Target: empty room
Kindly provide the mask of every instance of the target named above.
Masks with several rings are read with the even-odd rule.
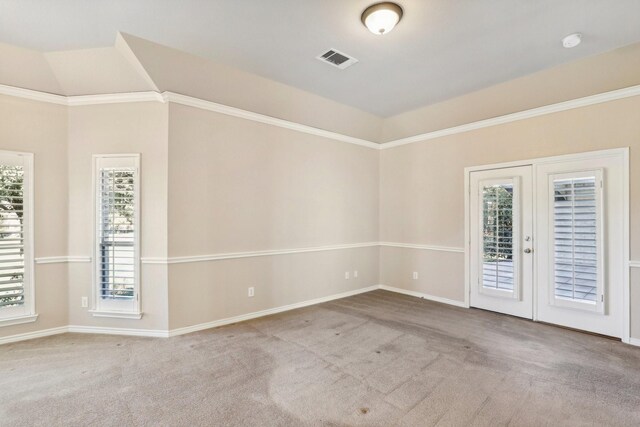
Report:
[[[640,0],[191,0],[0,0],[0,426],[640,426]]]

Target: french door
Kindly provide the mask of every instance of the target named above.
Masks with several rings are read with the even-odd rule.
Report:
[[[470,264],[472,281],[470,302],[472,306],[526,318],[533,318],[533,266],[532,245],[533,227],[532,218],[533,212],[532,169],[531,165],[509,168],[471,172],[471,195],[470,200],[472,213],[470,226],[472,262]]]
[[[469,198],[470,237],[469,254],[470,306],[616,337],[623,337],[625,267],[625,165],[626,157],[605,152],[601,156],[593,155],[582,158],[545,161],[522,166],[472,171],[469,176],[470,191]]]

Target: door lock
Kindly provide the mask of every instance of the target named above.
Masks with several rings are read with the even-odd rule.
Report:
[[[525,250],[524,248],[524,253],[529,254],[533,251],[531,250],[533,249],[527,248]]]

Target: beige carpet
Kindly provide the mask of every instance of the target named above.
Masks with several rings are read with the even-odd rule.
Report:
[[[383,291],[374,292],[235,325],[168,339],[69,334],[0,346],[0,426],[108,425],[113,426],[146,425],[286,426],[317,425],[337,426],[526,425],[640,425],[640,350],[615,341],[478,310],[461,309]]]

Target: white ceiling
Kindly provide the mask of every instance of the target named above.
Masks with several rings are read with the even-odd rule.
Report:
[[[374,36],[360,23],[360,14],[373,0],[41,0],[0,0],[0,42],[46,51],[112,46],[118,30],[237,67],[385,117],[457,96],[559,64],[640,41],[640,0],[399,0],[406,14],[394,31],[384,36]],[[356,57],[360,62],[351,68],[340,70],[317,61],[315,57],[328,48],[334,48]],[[561,47],[560,38],[575,31],[584,33],[584,42],[576,48],[568,50]]]

